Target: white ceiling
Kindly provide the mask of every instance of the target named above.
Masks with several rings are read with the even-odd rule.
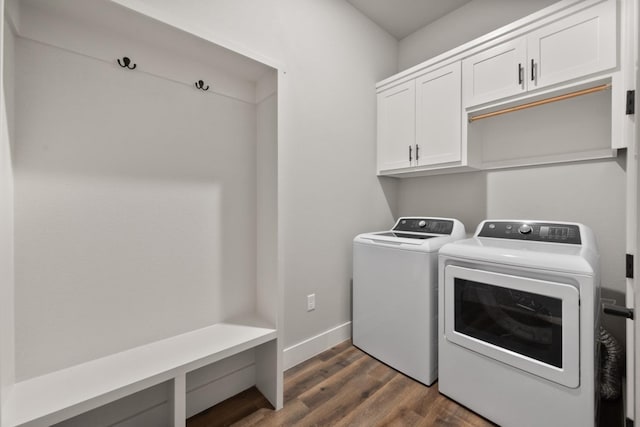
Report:
[[[399,40],[443,16],[467,3],[472,0],[346,0],[362,13]]]
[[[125,39],[129,38],[153,46],[160,46],[176,55],[183,55],[198,62],[209,65],[214,69],[254,82],[256,82],[272,69],[263,64],[238,54],[230,50],[168,25],[160,24],[156,21],[112,2],[104,0],[89,1],[61,0],[50,1],[44,0],[8,0],[7,4],[15,5],[8,9],[14,13],[9,15],[18,33],[22,35],[21,16],[32,16],[32,22],[38,22],[35,17],[48,17],[50,22],[55,22],[61,25],[75,25],[82,23],[97,34],[117,34]]]

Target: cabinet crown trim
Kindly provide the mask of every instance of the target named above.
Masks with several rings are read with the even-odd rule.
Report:
[[[468,57],[493,46],[526,34],[556,20],[603,2],[617,0],[563,0],[556,3],[468,42],[425,61],[380,81],[376,85],[377,93],[413,78],[422,73],[445,66]]]

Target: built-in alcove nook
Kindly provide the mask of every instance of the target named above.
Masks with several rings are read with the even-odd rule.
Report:
[[[185,418],[255,384],[276,408],[282,405],[281,337],[278,327],[281,294],[277,278],[277,148],[278,68],[232,51],[201,34],[190,33],[109,0],[17,1],[9,0],[5,9],[4,60],[5,101],[15,189],[15,321],[10,351],[14,356],[9,375],[14,378],[2,406],[2,426],[47,425],[66,420],[63,425],[106,425],[121,421],[124,413],[150,425],[181,425]],[[104,404],[119,405],[119,411],[104,410]]]

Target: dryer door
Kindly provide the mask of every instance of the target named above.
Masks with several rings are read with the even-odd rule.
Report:
[[[449,341],[469,349],[485,356],[571,388],[579,387],[579,293],[577,288],[566,284],[449,265],[445,268],[444,303],[445,338]]]

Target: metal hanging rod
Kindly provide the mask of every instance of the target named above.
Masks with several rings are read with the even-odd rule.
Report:
[[[576,91],[562,95],[560,95],[532,102],[492,112],[481,114],[475,116],[469,117],[469,122],[473,122],[479,120],[496,116],[521,110],[542,105],[572,98],[605,90],[610,89],[612,84],[608,83],[593,87]]]

